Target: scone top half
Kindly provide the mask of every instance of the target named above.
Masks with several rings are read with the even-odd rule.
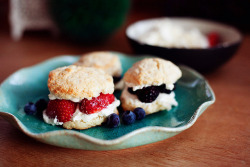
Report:
[[[49,73],[48,83],[48,87],[50,92],[49,97],[51,99],[61,99],[70,100],[74,102],[79,102],[85,98],[90,100],[94,97],[99,97],[100,93],[107,94],[112,94],[114,91],[113,77],[99,69],[87,67],[78,66],[74,65],[70,65],[70,66],[58,68],[54,70]]]
[[[79,60],[75,63],[75,65],[87,67],[93,67],[99,69],[101,69],[107,73],[112,76],[119,77],[121,76],[122,72],[121,64],[118,56],[115,54],[111,52],[105,51],[95,51],[97,52],[92,52],[82,55]]]
[[[178,66],[169,61],[158,58],[146,58],[136,63],[125,73],[124,78],[123,78],[127,87],[132,87],[134,91],[138,89],[142,89],[143,87],[152,86],[152,85],[157,86],[164,84],[165,84],[168,89],[172,90],[174,87],[174,83],[180,78],[182,74],[181,71]]]

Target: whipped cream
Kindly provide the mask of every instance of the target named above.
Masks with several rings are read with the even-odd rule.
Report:
[[[157,22],[151,26],[148,30],[139,36],[138,39],[140,42],[145,43],[151,45],[166,47],[173,48],[207,48],[209,47],[209,43],[205,35],[201,33],[199,29],[195,28],[185,28],[179,25],[178,25],[170,20],[164,20],[166,21],[161,21]]]
[[[115,101],[107,106],[107,107],[103,109],[99,112],[91,114],[87,114],[83,113],[79,110],[79,105],[78,103],[77,108],[70,121],[80,121],[86,122],[90,121],[95,118],[101,116],[101,117],[104,116],[106,117],[113,113],[114,113],[115,109],[120,105],[120,101],[116,99],[115,100]],[[46,123],[54,125],[61,125],[64,123],[62,122],[58,122],[58,121],[57,117],[53,118],[49,118],[46,114],[46,110],[44,110],[43,113],[43,118]]]
[[[63,123],[64,122],[59,122],[57,118],[58,117],[53,118],[49,118],[46,114],[46,110],[44,110],[43,113],[43,118],[46,123],[54,125],[62,125]]]
[[[113,113],[114,113],[115,109],[120,105],[120,101],[116,99],[113,103],[109,104],[106,108],[103,109],[99,112],[91,114],[86,114],[82,113],[79,109],[79,105],[78,104],[75,114],[74,112],[72,119],[71,117],[71,121],[75,121],[80,120],[84,122],[86,122],[90,121],[95,118],[101,116],[101,117],[104,116],[106,117]]]
[[[175,99],[175,94],[173,91],[169,94],[164,93],[160,93],[156,99],[156,100],[151,103],[145,103],[140,101],[136,95],[130,94],[127,90],[127,88],[125,88],[123,92],[122,97],[124,97],[125,98],[127,102],[126,103],[130,104],[130,105],[135,107],[140,107],[146,110],[146,114],[150,114],[160,110],[169,110],[173,107],[171,106],[177,106],[178,104],[178,103]]]
[[[132,87],[133,91],[135,91],[139,89],[141,89],[145,87],[154,86],[159,86],[163,84],[163,83],[158,84],[146,85],[142,85],[134,86],[134,84],[128,83],[126,83],[127,87]],[[166,89],[171,90],[174,88],[174,84],[165,84],[166,88]]]

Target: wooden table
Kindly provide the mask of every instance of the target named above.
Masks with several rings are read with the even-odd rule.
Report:
[[[250,70],[250,34],[245,34],[242,45],[236,55],[227,63],[215,72],[205,75],[216,95],[216,102],[210,107],[204,113],[192,127],[176,136],[166,140],[143,146],[123,150],[113,151],[89,151],[61,148],[41,143],[27,136],[14,127],[4,119],[0,118],[0,166],[82,166],[86,165],[91,166],[193,166],[250,166]],[[125,37],[125,31],[126,25],[140,19],[159,16],[159,13],[138,13],[132,12],[129,16],[125,25],[108,40],[104,43],[96,45],[77,45],[61,39],[53,39],[49,34],[40,32],[26,33],[23,39],[19,42],[15,42],[11,40],[7,28],[0,27],[0,83],[12,73],[20,68],[32,65],[57,55],[68,54],[79,54],[91,51],[100,50],[109,50],[118,51],[126,53],[132,53]]]

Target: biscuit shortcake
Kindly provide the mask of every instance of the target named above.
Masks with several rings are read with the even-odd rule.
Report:
[[[113,80],[115,85],[115,89],[122,89],[124,85],[121,79],[122,69],[120,60],[118,56],[114,53],[106,51],[95,51],[97,52],[92,52],[82,55],[79,60],[75,63],[73,64],[75,65],[89,67],[93,67],[99,69],[101,69],[113,77]]]
[[[43,117],[45,122],[49,124],[56,125],[61,125],[67,129],[85,129],[99,125],[103,123],[110,114],[114,113],[118,114],[117,108],[120,104],[120,101],[116,99],[113,94],[114,90],[114,86],[112,77],[103,71],[95,68],[85,67],[73,65],[64,67],[58,68],[54,70],[49,73],[48,84],[48,88],[50,92],[49,97],[50,100],[48,104],[47,108],[43,113]]]
[[[122,106],[124,110],[133,110],[138,107],[143,108],[147,114],[155,113],[161,110],[170,110],[174,106],[179,105],[175,99],[175,94],[173,90],[175,89],[175,82],[180,78],[182,74],[180,69],[175,65],[172,62],[158,58],[146,58],[134,64],[125,74],[123,79],[125,83],[125,87],[123,91],[121,96],[121,100]]]

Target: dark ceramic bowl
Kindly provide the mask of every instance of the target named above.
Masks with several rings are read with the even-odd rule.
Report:
[[[230,59],[235,53],[240,45],[242,40],[242,36],[240,32],[234,28],[230,26],[215,22],[211,21],[204,20],[191,18],[180,18],[174,17],[172,18],[164,18],[150,19],[136,22],[129,26],[126,31],[126,35],[132,48],[136,54],[148,54],[157,56],[171,61],[177,64],[184,64],[191,67],[203,72],[207,72],[216,69]],[[146,31],[153,25],[158,21],[163,21],[166,19],[171,19],[174,24],[181,26],[184,28],[198,28],[202,33],[207,34],[211,32],[217,32],[220,37],[220,43],[214,47],[202,49],[173,48],[161,47],[159,46],[149,45],[142,42],[138,41],[138,37]]]

